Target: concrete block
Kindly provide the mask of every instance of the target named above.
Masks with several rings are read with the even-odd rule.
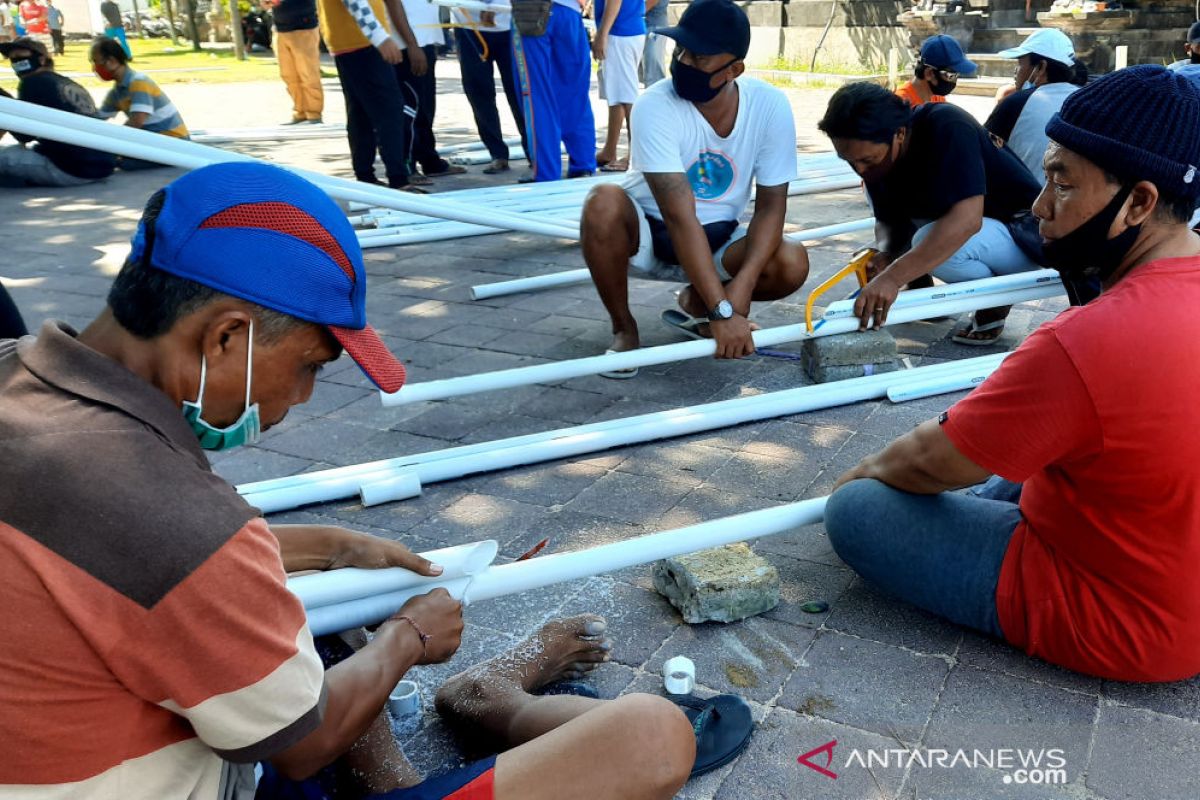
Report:
[[[807,340],[802,347],[802,363],[807,374],[816,382],[827,382],[898,370],[896,342],[889,332],[881,330],[849,333]]]
[[[653,568],[654,587],[678,608],[686,622],[695,623],[710,621],[732,622],[770,610],[778,604],[780,596],[779,574],[775,567],[757,555],[745,544],[740,543],[660,561]]]

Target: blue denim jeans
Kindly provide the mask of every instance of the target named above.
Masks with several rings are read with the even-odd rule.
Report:
[[[1032,261],[1016,244],[1007,226],[998,220],[985,217],[980,230],[967,240],[963,246],[932,272],[935,277],[948,283],[975,280],[1039,269],[1039,265]],[[913,237],[914,247],[926,237],[932,227],[932,223],[918,228]]]
[[[995,595],[1004,555],[1019,518],[1020,485],[995,477],[968,492],[918,495],[897,490],[875,480],[856,480],[841,487],[830,497],[825,514],[825,526],[832,546],[842,560],[873,585],[913,605],[968,627],[1003,639],[997,612]]]

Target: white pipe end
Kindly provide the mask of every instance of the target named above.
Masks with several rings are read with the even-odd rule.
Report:
[[[368,507],[385,503],[417,497],[422,493],[422,486],[418,476],[415,472],[407,472],[391,478],[362,485],[359,492],[363,506]]]

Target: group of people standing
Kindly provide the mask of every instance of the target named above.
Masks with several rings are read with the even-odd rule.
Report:
[[[65,46],[64,31],[65,18],[61,10],[54,6],[53,0],[23,0],[19,2],[0,0],[0,42],[13,41],[23,36],[30,36],[43,41],[51,47],[56,55],[63,55]]]

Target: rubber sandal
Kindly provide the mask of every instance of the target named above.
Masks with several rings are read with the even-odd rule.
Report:
[[[979,326],[972,318],[970,326],[952,336],[952,342],[968,346],[988,346],[996,344],[1001,334],[989,339],[976,339],[968,338],[968,334],[983,333],[995,330],[1002,331],[1006,320],[1002,319]]]
[[[613,370],[599,373],[600,377],[617,380],[624,380],[633,378],[637,376],[639,372],[639,368],[634,367],[623,369]],[[610,349],[605,351],[605,356],[619,352]]]
[[[627,163],[611,162],[600,166],[598,171],[606,173],[620,173],[627,172],[629,167]]]
[[[676,696],[669,698],[679,705],[692,724],[696,739],[696,760],[691,773],[691,777],[699,776],[728,764],[739,756],[747,747],[755,729],[750,707],[746,701],[735,695],[723,694],[704,700],[690,696]]]
[[[554,696],[567,695],[584,697],[594,699],[599,699],[599,692],[591,685],[579,680],[561,680],[545,685],[532,694],[540,696]]]
[[[465,174],[468,170],[464,167],[459,165],[447,164],[446,167],[439,171],[431,172],[426,172],[423,174],[427,177],[441,177],[453,175]]]
[[[700,326],[708,324],[705,319],[691,317],[677,309],[668,309],[661,312],[660,319],[664,324],[689,338],[697,340],[708,340],[712,337],[703,335],[700,331]]]
[[[433,182],[431,178],[420,173],[415,172],[409,175],[409,185],[416,186],[432,186]]]

